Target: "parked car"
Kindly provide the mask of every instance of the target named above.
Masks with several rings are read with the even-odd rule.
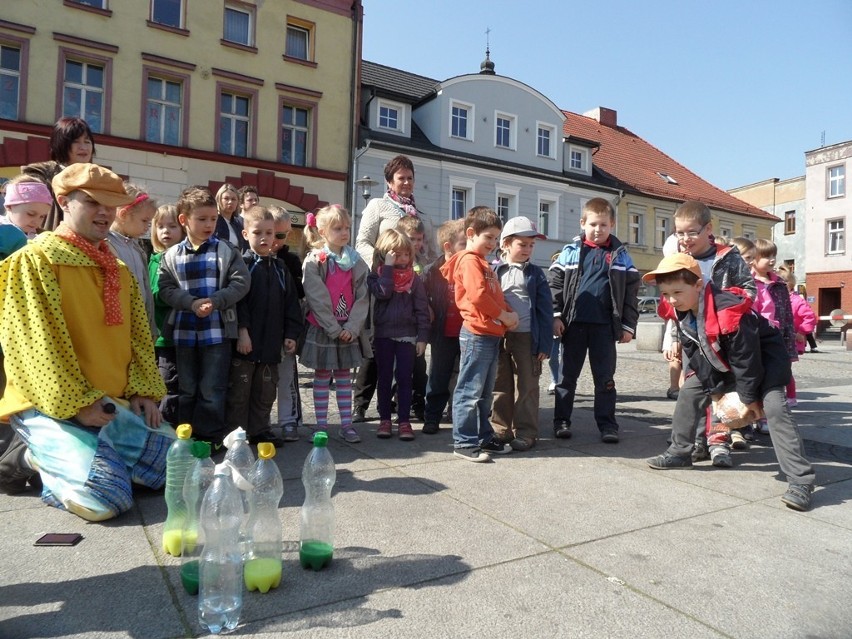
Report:
[[[638,307],[640,314],[651,313],[656,314],[657,310],[658,298],[651,296],[644,296],[638,298]]]

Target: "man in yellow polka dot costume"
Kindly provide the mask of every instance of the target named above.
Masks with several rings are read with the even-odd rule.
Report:
[[[0,421],[9,421],[16,434],[0,457],[0,490],[16,493],[42,482],[42,500],[93,522],[113,518],[132,507],[132,482],[159,489],[165,481],[166,452],[175,435],[171,427],[163,422],[157,404],[165,391],[155,360],[149,322],[136,280],[125,265],[114,257],[104,242],[118,207],[128,204],[134,199],[126,194],[119,176],[96,164],[78,163],[65,168],[51,182],[65,220],[53,233],[43,233],[0,265],[0,341],[6,356],[7,383],[0,404]]]

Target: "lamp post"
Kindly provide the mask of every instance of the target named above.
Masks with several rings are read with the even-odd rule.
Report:
[[[354,181],[354,184],[359,187],[366,206],[372,194],[372,187],[380,183],[367,176],[363,176],[363,177]],[[357,233],[357,226],[356,221],[357,215],[353,209],[353,227],[352,232],[353,244],[354,246],[354,239]],[[353,201],[353,207],[356,205]]]

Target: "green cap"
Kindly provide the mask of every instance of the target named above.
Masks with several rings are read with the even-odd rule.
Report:
[[[328,440],[328,436],[327,432],[323,431],[319,431],[314,434],[313,439],[313,443],[314,447],[326,447]]]
[[[209,442],[203,441],[193,441],[191,448],[191,452],[194,457],[200,459],[204,459],[210,457],[211,451],[211,446]]]

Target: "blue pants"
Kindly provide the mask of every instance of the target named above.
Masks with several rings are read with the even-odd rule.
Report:
[[[426,390],[425,423],[439,423],[451,396],[450,387],[450,382],[460,354],[460,343],[458,337],[440,336],[431,342],[431,359]]]
[[[225,422],[225,406],[230,367],[232,340],[226,340],[220,344],[204,346],[176,346],[176,358],[178,369],[179,395],[179,420],[183,423],[190,423],[197,438],[219,443],[228,432]]]
[[[453,435],[455,448],[465,448],[478,447],[482,443],[486,443],[494,438],[494,432],[489,419],[491,410],[501,336],[475,335],[463,327],[459,336],[460,350],[460,364],[456,387],[453,397]]]
[[[416,351],[413,343],[398,341],[387,338],[381,338],[375,337],[373,343],[377,374],[378,408],[380,420],[390,420],[393,393],[392,389],[395,372],[397,387],[397,413],[400,423],[410,422],[410,415],[412,396],[414,363]]]

